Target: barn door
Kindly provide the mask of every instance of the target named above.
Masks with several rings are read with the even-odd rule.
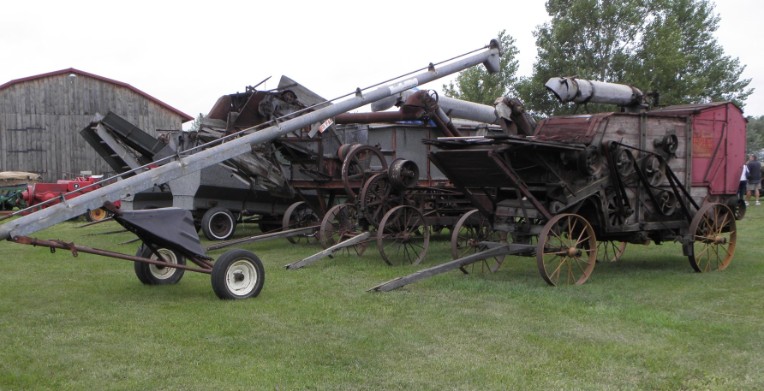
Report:
[[[48,170],[45,157],[44,143],[45,129],[41,127],[26,127],[22,128],[17,128],[7,129],[7,155],[6,162],[9,170],[31,172],[41,174],[44,178]]]

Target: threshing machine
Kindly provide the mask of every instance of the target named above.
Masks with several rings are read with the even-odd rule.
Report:
[[[542,278],[549,284],[582,284],[588,279],[598,259],[615,260],[621,255],[627,243],[643,244],[679,241],[693,269],[699,272],[726,268],[733,257],[737,236],[735,220],[741,217],[744,205],[736,195],[745,153],[745,120],[740,109],[730,102],[675,106],[648,110],[642,92],[634,87],[569,78],[553,78],[546,85],[563,103],[568,101],[619,104],[623,109],[618,112],[551,117],[542,121],[530,132],[508,135],[461,138],[445,137],[428,142],[438,148],[428,157],[469,198],[476,209],[464,217],[453,231],[452,250],[455,260],[376,286],[373,290],[390,290],[432,275],[455,269],[497,270],[507,255],[534,256]]]

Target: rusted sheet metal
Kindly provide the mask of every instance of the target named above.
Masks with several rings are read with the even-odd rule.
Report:
[[[578,116],[552,117],[543,120],[538,124],[534,138],[541,141],[549,141],[579,144],[591,144],[600,130],[600,126],[611,114],[580,115]]]
[[[338,124],[363,123],[393,122],[398,121],[427,121],[432,120],[446,137],[457,137],[462,135],[454,126],[450,118],[438,105],[437,95],[432,94],[430,91],[423,90],[414,92],[408,95],[405,101],[401,104],[398,112],[347,113],[340,115],[335,118]]]

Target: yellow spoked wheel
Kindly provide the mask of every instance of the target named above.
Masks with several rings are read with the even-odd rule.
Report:
[[[717,203],[709,203],[700,208],[693,218],[689,230],[692,235],[692,252],[689,256],[690,265],[698,272],[706,272],[716,270],[724,270],[732,260],[736,245],[736,226],[734,212],[725,205]]]
[[[539,236],[536,253],[537,265],[542,278],[550,285],[579,285],[584,283],[590,276],[595,266],[597,253],[597,244],[593,228],[583,217],[575,214],[561,214],[555,216],[546,223]]]

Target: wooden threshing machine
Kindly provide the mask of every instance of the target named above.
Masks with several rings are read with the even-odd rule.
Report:
[[[612,260],[619,258],[627,243],[643,244],[679,241],[694,270],[701,272],[726,268],[732,259],[736,243],[736,218],[741,218],[745,205],[736,195],[745,154],[745,120],[740,109],[730,102],[666,107],[647,111],[641,91],[628,86],[566,78],[554,78],[546,86],[562,101],[619,104],[623,109],[619,112],[552,117],[542,121],[533,129],[523,129],[516,135],[459,138],[445,137],[428,142],[438,148],[428,157],[476,206],[454,229],[451,244],[455,260],[376,286],[372,290],[387,291],[432,275],[459,268],[466,272],[471,268],[497,270],[506,255],[534,256],[542,278],[551,285],[584,283],[590,276],[598,258]]]

